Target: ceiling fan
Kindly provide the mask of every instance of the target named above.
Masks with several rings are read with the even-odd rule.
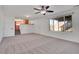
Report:
[[[55,11],[49,10],[47,9],[51,6],[41,6],[41,8],[35,8],[33,9],[39,11],[34,14],[36,14],[40,13],[44,15],[46,15],[47,12],[52,13]]]

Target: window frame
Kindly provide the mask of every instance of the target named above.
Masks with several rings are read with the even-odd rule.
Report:
[[[59,30],[59,21],[58,21],[58,30],[59,32],[66,32],[66,31],[68,32],[70,32],[70,31],[68,31],[65,29],[65,26],[66,26],[65,21],[66,21],[66,16],[57,17],[57,18],[52,18],[49,20],[49,23],[50,23],[50,20],[52,20],[53,21],[53,30],[51,30],[50,26],[51,27],[50,24],[49,24],[49,29],[50,31],[55,31],[55,28],[54,27],[55,27],[55,24],[54,24],[54,19],[61,18],[61,17],[64,17],[62,18],[64,22],[64,30],[63,31],[62,30],[61,31]],[[71,17],[70,20],[71,20],[71,28],[72,28],[72,15],[67,15],[68,16]],[[68,27],[68,24],[67,24],[67,27]],[[72,29],[71,32],[72,32]],[[68,22],[67,22],[68,23]]]

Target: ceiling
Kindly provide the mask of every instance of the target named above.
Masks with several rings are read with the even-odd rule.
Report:
[[[33,17],[44,16],[40,14],[34,14],[35,12],[36,11],[32,9],[37,7],[38,8],[41,6],[37,5],[5,5],[4,7],[4,11],[7,16],[9,15],[10,16],[17,17],[30,16],[31,18]],[[74,7],[72,6],[74,5],[51,5],[49,9],[54,11],[54,13],[48,13],[45,15],[50,15],[55,13],[68,10]]]

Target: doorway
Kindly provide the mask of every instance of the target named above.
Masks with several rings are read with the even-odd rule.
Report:
[[[15,35],[20,35],[20,25],[19,21],[15,21]]]
[[[24,24],[28,24],[28,20],[21,20],[17,19],[16,21],[15,19],[15,35],[20,35],[21,33],[20,25]]]

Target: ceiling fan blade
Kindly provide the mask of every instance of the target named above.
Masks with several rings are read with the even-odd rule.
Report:
[[[32,9],[40,11],[40,9],[34,8]]]
[[[53,12],[55,11],[48,10],[45,12]]]
[[[50,8],[48,7],[50,6],[46,6],[46,9]]]
[[[37,14],[41,12],[39,12],[34,13]]]
[[[41,6],[42,10],[44,10],[44,6]]]

